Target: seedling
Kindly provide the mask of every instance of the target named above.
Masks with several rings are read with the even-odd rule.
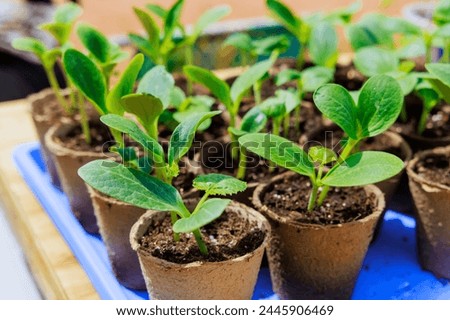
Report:
[[[238,139],[241,146],[278,165],[303,175],[307,176],[311,179],[312,189],[309,199],[308,212],[323,203],[331,186],[342,187],[359,186],[379,182],[395,175],[403,169],[403,161],[397,157],[388,153],[371,151],[352,153],[362,139],[375,136],[385,131],[394,123],[400,112],[403,98],[400,87],[394,79],[388,76],[381,75],[370,78],[362,88],[357,105],[346,89],[336,84],[327,84],[319,88],[314,94],[314,101],[321,112],[328,118],[335,122],[347,135],[345,146],[339,157],[331,150],[323,147],[312,147],[307,155],[299,146],[284,138],[269,134],[247,134]],[[324,168],[331,163],[331,169],[324,175]]]
[[[196,66],[185,66],[183,70],[186,76],[193,81],[201,84],[210,90],[213,96],[215,96],[226,108],[230,117],[229,127],[236,128],[236,121],[242,100],[249,90],[256,82],[265,77],[277,56],[273,55],[270,59],[259,62],[249,68],[238,77],[233,83],[231,87],[223,80],[220,79],[210,71]],[[237,156],[237,149],[232,147],[233,156],[234,160]],[[235,137],[231,133],[232,143],[235,144]]]
[[[300,121],[301,105],[304,98],[307,93],[311,93],[321,86],[332,81],[334,77],[334,70],[328,67],[316,66],[312,66],[301,71],[290,69],[286,69],[277,74],[276,79],[276,85],[280,86],[292,81],[296,81],[297,87],[296,93],[299,101],[295,109],[295,120],[297,133],[300,134]],[[284,124],[285,136],[287,135],[287,131],[289,127],[290,118],[290,114],[288,113],[285,118]]]
[[[186,208],[179,193],[171,184],[173,178],[179,174],[178,162],[190,148],[195,132],[203,121],[221,112],[211,112],[191,116],[181,123],[174,131],[170,140],[167,156],[160,144],[140,129],[133,121],[117,115],[106,115],[101,117],[101,121],[113,129],[126,134],[141,145],[148,154],[155,170],[156,178],[134,166],[129,166],[106,160],[99,160],[91,162],[79,169],[79,175],[84,181],[95,189],[112,197],[142,208],[155,210],[170,211],[173,224],[174,238],[178,239],[181,232],[185,233],[193,232],[202,254],[207,254],[207,249],[201,237],[200,228],[209,223],[220,216],[228,204],[230,200],[220,199],[207,199],[211,195],[224,195],[236,193],[245,190],[247,184],[231,177],[216,174],[197,177],[194,181],[194,187],[206,192],[192,213]]]
[[[69,79],[83,95],[87,99],[90,101],[100,115],[104,115],[109,113],[122,115],[124,111],[121,100],[122,96],[126,95],[132,92],[139,72],[142,66],[144,59],[142,54],[138,54],[131,60],[115,85],[110,90],[107,86],[105,78],[102,72],[97,66],[94,61],[82,53],[74,49],[67,49],[63,56],[63,64]],[[91,139],[88,118],[86,113],[85,106],[82,96],[78,96],[82,98],[78,102],[81,118],[81,124],[86,142],[90,145]],[[115,131],[111,131],[116,141],[120,143],[121,139],[120,135]]]
[[[274,51],[278,51],[280,54],[286,51],[290,45],[290,39],[285,35],[267,36],[261,39],[253,39],[249,34],[238,32],[230,35],[223,43],[223,47],[232,46],[238,51],[241,59],[241,65],[244,66],[255,63],[260,56],[269,56]]]
[[[50,85],[60,106],[69,114],[73,112],[70,106],[60,93],[61,89],[57,80],[54,69],[56,64],[61,57],[64,50],[70,47],[69,38],[73,28],[76,19],[81,15],[82,11],[81,7],[73,3],[68,3],[58,7],[51,22],[40,25],[40,29],[48,32],[57,40],[58,47],[50,49],[41,41],[37,39],[29,37],[16,39],[11,43],[15,49],[33,53],[40,61],[46,73]],[[75,103],[74,93],[72,89],[71,94],[71,100],[73,106]],[[68,83],[69,87],[72,84]]]
[[[327,16],[323,17],[319,14],[303,19],[299,16],[294,14],[294,12],[279,0],[266,0],[266,4],[269,10],[276,20],[282,24],[287,30],[293,34],[300,44],[299,52],[297,58],[297,66],[300,70],[304,63],[306,57],[307,49],[309,49],[309,55],[313,63],[317,65],[334,68],[336,64],[338,56],[337,48],[338,42],[338,37],[333,23],[348,23],[351,19],[354,13],[358,11],[361,5],[358,1],[347,8],[338,10]]]

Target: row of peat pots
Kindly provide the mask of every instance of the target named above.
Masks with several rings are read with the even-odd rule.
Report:
[[[285,170],[248,152],[246,160],[247,168],[243,178],[247,183],[247,190],[233,197],[224,214],[202,229],[203,238],[209,250],[207,258],[201,254],[197,246],[195,236],[190,233],[182,233],[180,241],[175,241],[171,223],[171,213],[163,211],[149,211],[112,198],[86,185],[78,174],[79,168],[92,161],[109,158],[118,161],[117,153],[110,153],[110,132],[95,114],[94,108],[87,108],[91,126],[91,145],[84,141],[79,119],[65,115],[51,90],[45,90],[30,98],[33,117],[50,177],[54,185],[61,188],[68,197],[72,211],[87,232],[100,233],[107,248],[112,268],[119,282],[128,288],[142,290],[147,289],[152,299],[251,299],[263,255],[267,254],[274,292],[282,299],[346,299],[350,297],[368,248],[387,208],[414,215],[416,219],[419,255],[422,267],[434,273],[436,277],[450,278],[450,145],[449,125],[450,106],[443,104],[433,111],[423,135],[418,136],[413,129],[417,124],[415,115],[406,123],[399,120],[387,131],[363,141],[359,146],[361,150],[378,150],[393,153],[403,160],[406,169],[388,180],[369,186],[345,188],[331,187],[324,205],[307,214],[300,208],[306,208],[311,187],[308,178]],[[235,174],[241,162],[232,159],[229,151],[230,141],[226,130],[231,119],[224,113],[212,117],[210,127],[197,134],[193,146],[183,159],[180,174],[173,182],[182,195],[188,210],[193,209],[203,194],[192,188],[192,180],[200,174],[210,173]],[[319,144],[327,146],[339,154],[340,140],[344,136],[340,128],[321,116],[312,100],[307,97],[298,113],[284,121],[284,128],[290,139],[307,149]],[[166,149],[171,134],[163,135],[168,129],[160,126],[160,142]],[[350,66],[338,66],[337,74],[353,75],[358,73]],[[406,97],[407,110],[421,110],[414,97]],[[251,98],[243,100],[241,109],[250,110],[255,103]],[[262,92],[273,92],[269,80]],[[268,121],[265,127],[273,129],[277,123]],[[222,110],[223,106],[216,102],[213,108]],[[283,62],[274,69],[283,68]],[[199,87],[201,93],[209,92]],[[67,99],[70,92],[63,92]],[[358,81],[352,78],[344,81]]]

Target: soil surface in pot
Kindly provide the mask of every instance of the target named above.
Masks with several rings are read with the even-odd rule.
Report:
[[[334,225],[341,224],[361,219],[373,213],[375,206],[375,195],[368,196],[362,187],[342,188],[330,188],[327,196],[322,206],[317,207],[310,212],[307,211],[309,196],[312,187],[309,178],[298,175],[285,177],[284,179],[272,184],[270,188],[262,195],[264,204],[271,210],[281,216],[295,222],[324,225]]]
[[[251,222],[239,216],[237,213],[230,210],[214,221],[201,229],[202,235],[209,252],[207,256],[201,255],[194,237],[191,233],[187,234],[180,234],[180,241],[174,241],[171,220],[168,214],[164,220],[158,222],[155,221],[149,228],[150,229],[140,240],[141,248],[149,252],[154,256],[171,262],[183,264],[197,261],[218,262],[233,259],[244,255],[253,251],[261,245],[265,237],[265,233],[258,227],[256,222]]]
[[[414,170],[418,175],[429,181],[445,185],[450,186],[450,159],[444,155],[435,154],[427,156],[424,160],[418,161],[414,169]]]
[[[444,138],[450,136],[450,105],[440,105],[442,106],[435,107],[428,118],[425,129],[421,137],[428,138]],[[406,135],[418,135],[417,132],[418,122],[419,116],[416,116],[413,114],[406,123],[398,122],[394,125],[394,131]]]

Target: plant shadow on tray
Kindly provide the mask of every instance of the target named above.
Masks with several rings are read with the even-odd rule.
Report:
[[[388,210],[379,238],[370,247],[353,292],[352,299],[450,299],[450,286],[447,280],[435,278],[431,273],[421,270],[417,259],[415,233],[415,221],[410,217]],[[99,236],[91,235],[85,232],[70,212],[69,206],[64,194],[51,184],[43,163],[38,143],[27,143],[16,148],[14,152],[14,161],[24,179],[49,215],[87,274],[102,299],[148,299],[147,292],[130,290],[120,285],[113,275],[107,256],[106,249]],[[263,268],[260,272],[252,299],[277,299],[272,290],[268,268]]]

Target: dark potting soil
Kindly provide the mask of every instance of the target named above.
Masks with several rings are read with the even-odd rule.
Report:
[[[368,197],[362,187],[342,188],[330,188],[329,192],[323,204],[309,212],[307,210],[308,202],[311,189],[311,184],[308,178],[298,175],[286,177],[286,178],[272,185],[271,189],[267,190],[262,196],[263,203],[271,210],[279,215],[300,223],[304,223],[324,225],[336,225],[361,219],[371,214],[375,208],[375,194]]]
[[[417,174],[427,180],[430,181],[448,186],[450,186],[450,158],[444,155],[438,154],[434,155],[430,155],[425,158],[417,163],[414,169]]]
[[[334,76],[334,83],[341,85],[349,90],[360,90],[363,85],[365,78],[355,67],[352,62],[351,64],[345,65],[337,64]]]
[[[230,210],[229,212],[224,212],[221,217],[201,229],[203,239],[208,249],[208,255],[204,257],[199,250],[194,237],[191,233],[185,234],[180,234],[180,241],[174,241],[171,220],[169,214],[165,219],[160,222],[155,222],[149,227],[149,231],[140,239],[141,248],[149,252],[154,256],[171,262],[183,264],[198,261],[217,262],[237,258],[253,251],[261,245],[265,237],[265,233],[255,223],[242,218],[236,213]]]
[[[440,105],[442,106],[435,107],[428,118],[425,129],[422,136],[426,138],[444,138],[450,136],[450,105]],[[410,117],[406,123],[403,123],[399,121],[395,124],[394,128],[397,132],[405,135],[409,135],[413,134],[417,135],[418,117]]]
[[[90,123],[91,142],[90,144],[86,143],[85,138],[80,125],[75,126],[70,132],[66,135],[60,139],[58,139],[60,144],[64,145],[67,148],[79,151],[102,152],[108,152],[109,148],[115,143],[113,138],[107,126],[99,122]]]

